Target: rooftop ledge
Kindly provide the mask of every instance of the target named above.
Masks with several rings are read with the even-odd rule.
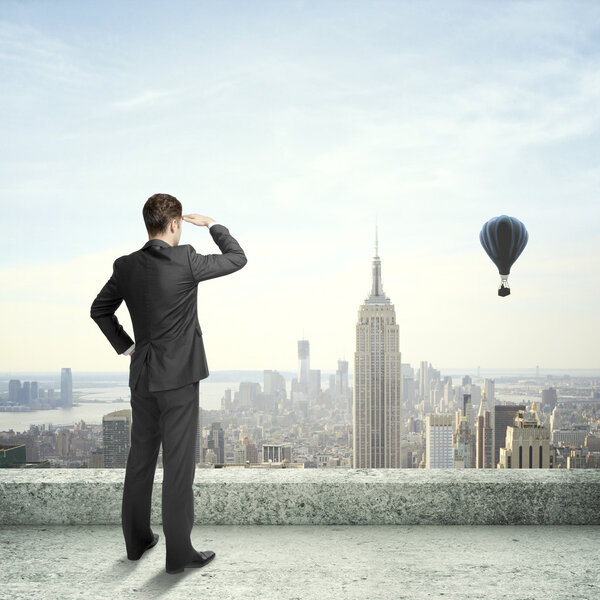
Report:
[[[218,525],[590,525],[600,525],[600,469],[536,469],[528,470],[477,469],[436,470],[410,469],[198,469],[194,478],[195,524]],[[120,524],[124,469],[10,469],[0,469],[0,525],[107,525]],[[157,468],[152,501],[152,523],[161,523],[161,502],[162,470]]]

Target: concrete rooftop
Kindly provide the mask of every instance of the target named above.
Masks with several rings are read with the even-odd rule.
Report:
[[[152,525],[160,537],[159,543],[136,562],[127,561],[120,525],[0,525],[0,599],[50,600],[80,598],[120,600],[129,598],[184,599],[319,599],[399,599],[416,600],[424,598],[549,600],[558,599],[597,600],[600,596],[600,526],[590,525],[456,525],[452,526],[422,525],[411,526],[395,525],[196,525],[191,538],[197,550],[215,550],[216,558],[203,569],[186,569],[182,574],[170,575],[165,572],[165,547],[161,524]]]

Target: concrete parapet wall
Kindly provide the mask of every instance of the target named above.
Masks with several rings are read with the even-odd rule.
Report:
[[[496,469],[419,470],[405,469],[225,469],[197,469],[194,484],[195,506],[195,524],[253,525],[257,524],[288,525],[314,524],[403,525],[600,525],[600,469],[567,470],[557,469],[510,470]],[[124,469],[0,469],[0,524],[120,524]],[[157,469],[152,502],[152,523],[161,523],[162,469]]]

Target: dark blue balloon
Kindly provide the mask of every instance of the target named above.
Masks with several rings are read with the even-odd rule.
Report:
[[[523,223],[516,218],[504,215],[490,219],[483,226],[479,236],[482,245],[488,255],[497,266],[502,279],[498,294],[504,296],[510,294],[507,279],[512,266],[524,249],[528,241],[528,233]]]

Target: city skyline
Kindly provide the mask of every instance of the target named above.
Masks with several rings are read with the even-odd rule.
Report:
[[[274,3],[190,6],[175,3],[165,12],[152,3],[125,10],[117,4],[42,6],[8,1],[0,9],[0,67],[3,79],[2,122],[7,142],[1,152],[5,228],[0,255],[0,328],[5,342],[0,353],[2,371],[56,371],[68,364],[75,371],[127,371],[130,359],[115,354],[88,315],[91,302],[111,274],[112,261],[141,247],[147,239],[140,211],[146,198],[159,190],[176,195],[186,211],[207,214],[228,227],[249,256],[247,268],[233,276],[199,285],[199,313],[210,370],[277,368],[292,371],[297,363],[293,340],[310,339],[314,364],[333,371],[338,359],[352,361],[356,308],[368,292],[376,221],[386,292],[394,299],[403,361],[417,366],[424,358],[439,368],[598,368],[595,345],[600,333],[598,168],[593,157],[598,154],[600,44],[594,32],[600,22],[600,7],[589,3],[546,2],[485,4],[457,1],[449,12],[442,2],[418,6],[383,1],[367,5],[332,2],[321,5]],[[504,213],[521,219],[530,232],[530,242],[512,270],[510,298],[496,296],[499,275],[477,239],[483,222]],[[205,254],[217,251],[206,230],[185,223],[181,240]],[[124,304],[116,313],[128,333],[134,333]]]

